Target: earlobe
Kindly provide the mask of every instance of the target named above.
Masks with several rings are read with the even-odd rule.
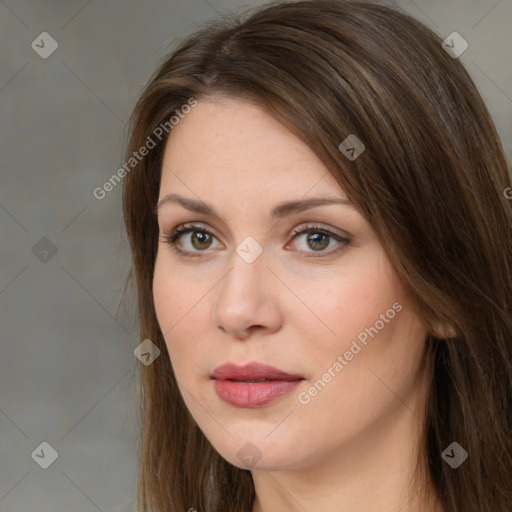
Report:
[[[436,338],[441,339],[448,339],[457,337],[457,333],[454,326],[445,321],[439,321],[441,322],[436,322],[433,334]]]

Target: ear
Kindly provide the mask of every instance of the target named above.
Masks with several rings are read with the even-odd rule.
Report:
[[[433,334],[436,338],[441,339],[446,339],[453,338],[457,337],[457,333],[455,327],[446,321],[439,321],[434,324],[434,330]]]

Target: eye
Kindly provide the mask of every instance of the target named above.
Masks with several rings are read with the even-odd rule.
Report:
[[[204,252],[212,246],[212,241],[217,238],[207,229],[203,225],[189,224],[184,224],[179,226],[169,234],[163,236],[165,242],[172,246],[176,252],[183,254],[198,252]]]
[[[303,229],[299,228],[293,231],[293,241],[297,240],[301,241],[299,249],[303,252],[310,253],[312,252],[321,253],[320,256],[331,255],[344,247],[350,243],[350,239],[341,236],[321,227],[313,225],[314,226],[308,226]],[[316,256],[305,256],[308,257],[318,257]]]
[[[303,242],[299,244],[299,252],[310,253],[307,257],[318,257],[327,256],[337,252],[342,249],[350,243],[350,239],[334,233],[327,229],[314,225],[296,229],[292,233],[292,242],[298,240]],[[205,253],[212,247],[213,241],[217,239],[213,233],[203,225],[195,224],[182,224],[174,229],[170,234],[163,235],[163,241],[171,245],[178,254],[185,257],[189,256],[194,257],[201,256],[201,253]],[[217,248],[222,247],[222,244],[218,243]],[[319,253],[318,256],[311,253]]]

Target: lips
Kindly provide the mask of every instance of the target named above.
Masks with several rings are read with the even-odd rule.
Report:
[[[222,380],[243,381],[247,382],[252,381],[288,381],[303,380],[304,376],[290,374],[271,366],[259,363],[250,363],[243,366],[239,366],[231,363],[227,363],[218,367],[212,374],[212,378],[218,380]]]
[[[258,363],[250,363],[244,366],[239,366],[229,363],[216,368],[211,377],[214,381],[214,389],[221,400],[235,407],[251,408],[263,406],[288,393],[304,380],[304,376],[289,374],[271,366]]]

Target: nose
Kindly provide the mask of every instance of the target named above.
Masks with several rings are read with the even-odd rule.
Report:
[[[234,252],[231,260],[232,268],[216,288],[217,292],[212,313],[212,320],[215,327],[239,340],[245,340],[258,331],[262,335],[275,332],[282,326],[283,318],[279,297],[280,282],[268,267],[264,251],[255,261],[248,263],[238,253]]]

